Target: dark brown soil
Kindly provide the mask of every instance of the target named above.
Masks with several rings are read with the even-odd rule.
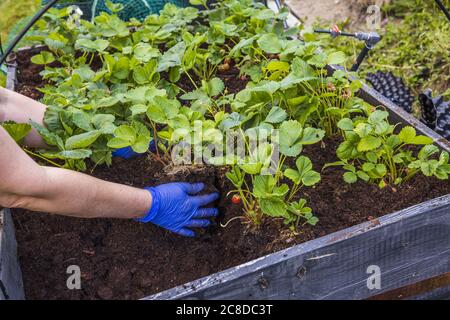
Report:
[[[353,185],[343,183],[341,169],[331,168],[322,172],[322,181],[313,189],[305,189],[304,196],[320,221],[316,227],[304,226],[296,237],[286,230],[281,221],[266,220],[256,232],[236,219],[226,228],[216,225],[195,239],[186,239],[149,224],[142,224],[131,221],[104,219],[84,220],[18,210],[13,214],[17,231],[19,255],[24,279],[26,295],[28,299],[137,299],[240,264],[273,252],[370,220],[376,221],[377,217],[450,193],[450,182],[418,176],[396,192],[389,188],[382,189],[360,182]],[[232,204],[226,196],[231,187],[224,177],[223,168],[200,167],[177,170],[165,167],[149,155],[130,160],[115,159],[112,168],[100,167],[95,172],[95,177],[138,187],[151,186],[172,181],[206,182],[208,192],[220,190],[223,196],[217,205],[221,212],[220,223],[242,214],[241,207]],[[304,152],[313,162],[319,172],[324,164],[335,161],[335,151],[339,141],[327,140],[321,145],[308,146]],[[68,290],[66,286],[67,268],[70,264],[80,266],[82,274],[82,290]]]
[[[16,90],[17,91],[27,96],[36,100],[39,100],[44,95],[37,89],[44,87],[47,82],[43,81],[39,73],[44,70],[44,66],[34,64],[30,61],[31,57],[32,57],[42,51],[42,48],[34,48],[34,49],[22,52],[16,53],[18,66],[19,66],[17,74],[18,86]]]

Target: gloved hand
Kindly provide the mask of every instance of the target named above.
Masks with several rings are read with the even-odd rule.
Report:
[[[112,156],[122,158],[127,160],[138,156],[141,154],[135,152],[131,147],[126,147],[124,148],[118,149],[112,152]],[[153,140],[150,142],[149,149],[152,153],[156,153],[156,146]]]
[[[194,196],[204,189],[204,183],[198,183],[193,184],[187,183],[170,183],[150,188],[146,188],[152,195],[153,200],[151,208],[147,216],[136,220],[145,223],[150,222],[183,236],[190,237],[195,237],[195,233],[188,228],[202,228],[207,227],[212,223],[207,219],[218,215],[218,208],[201,208],[220,198],[218,193],[214,193],[198,196]]]

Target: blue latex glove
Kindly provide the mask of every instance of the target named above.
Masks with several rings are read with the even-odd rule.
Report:
[[[183,236],[190,237],[195,237],[195,233],[188,228],[202,228],[207,227],[212,223],[207,219],[218,216],[218,208],[201,208],[220,198],[218,193],[196,196],[200,192],[204,189],[204,183],[198,183],[193,184],[187,183],[170,183],[150,188],[145,188],[152,194],[153,200],[152,207],[146,217],[136,220],[145,223],[150,222]]]
[[[118,149],[112,152],[112,156],[122,158],[127,160],[138,156],[141,154],[135,152],[131,147],[126,147],[124,148]],[[156,153],[156,146],[153,140],[150,142],[149,149],[152,153]]]

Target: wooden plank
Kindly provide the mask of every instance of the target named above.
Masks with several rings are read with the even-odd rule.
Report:
[[[145,299],[362,299],[445,273],[450,271],[450,194],[357,226],[343,230],[321,238],[313,240],[230,269],[148,297]],[[367,268],[372,265],[380,266],[381,273],[381,289],[369,290],[367,286]]]
[[[450,285],[450,272],[443,274],[421,281],[383,293],[371,297],[367,300],[399,300],[411,298],[425,294],[429,292],[433,292],[438,289],[444,288],[448,288]]]
[[[5,299],[9,299],[16,300],[25,298],[23,286],[22,276],[17,255],[17,246],[12,218],[9,209],[4,209],[0,211],[0,293],[0,300]]]

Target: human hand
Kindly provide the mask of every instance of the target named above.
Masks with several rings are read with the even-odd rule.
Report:
[[[218,208],[202,208],[205,206],[218,199],[220,195],[217,193],[195,196],[204,189],[204,183],[198,183],[193,184],[187,183],[170,183],[150,188],[146,188],[151,194],[153,199],[152,206],[147,216],[136,220],[146,223],[150,222],[183,236],[190,237],[195,237],[195,233],[189,228],[203,228],[207,227],[212,223],[207,219],[218,216]]]

